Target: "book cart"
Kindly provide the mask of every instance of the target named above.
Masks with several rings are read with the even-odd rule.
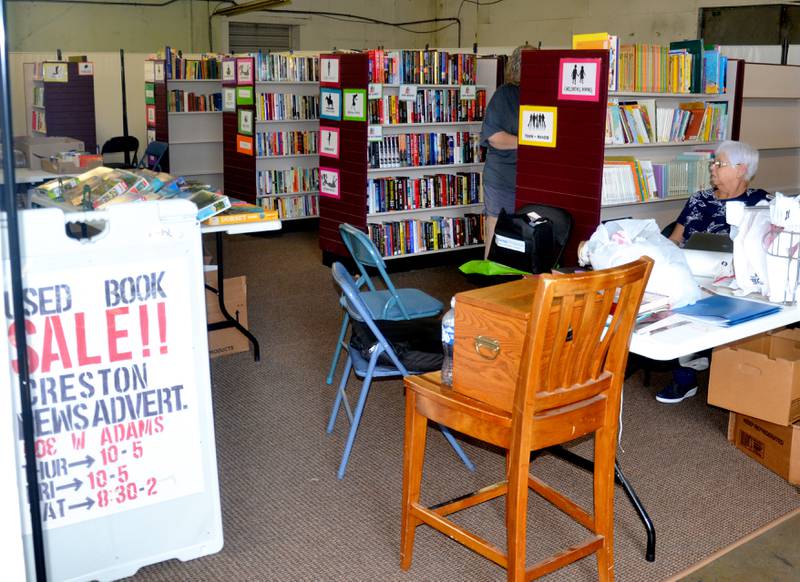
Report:
[[[221,188],[223,180],[222,129],[222,86],[219,74],[219,60],[215,57],[186,58],[176,55],[167,47],[165,60],[145,60],[145,98],[147,133],[147,142],[156,141],[169,143],[168,153],[162,161],[162,168],[170,173],[208,184],[217,189]]]
[[[90,62],[45,61],[24,64],[25,96],[27,119],[27,135],[69,137],[83,142],[85,151],[94,153],[97,149],[94,90],[94,64]]]
[[[225,189],[227,194],[277,212],[281,221],[318,218],[319,165],[317,150],[318,144],[319,110],[318,57],[316,53],[259,53],[223,59],[223,106]]]
[[[347,256],[337,229],[343,221],[366,230],[386,260],[411,257],[483,247],[481,171],[484,160],[479,145],[480,124],[487,101],[486,86],[476,83],[481,78],[481,62],[473,55],[431,50],[373,51],[355,54],[325,54],[320,57],[320,244],[324,255]],[[494,89],[495,69],[493,60],[486,76]]]

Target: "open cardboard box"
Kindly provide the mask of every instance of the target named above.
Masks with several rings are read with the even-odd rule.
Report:
[[[800,329],[784,329],[779,331],[766,333],[715,349],[712,358],[708,392],[708,403],[736,412],[780,425],[787,426],[800,420]]]

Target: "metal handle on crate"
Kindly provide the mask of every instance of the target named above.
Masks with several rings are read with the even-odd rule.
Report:
[[[486,359],[492,360],[496,359],[500,352],[501,348],[499,340],[486,336],[481,335],[474,338],[474,346],[477,354]]]

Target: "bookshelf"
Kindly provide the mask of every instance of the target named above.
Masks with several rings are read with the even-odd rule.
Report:
[[[169,149],[162,167],[172,174],[208,184],[217,189],[223,186],[222,125],[222,84],[219,78],[218,61],[214,58],[203,58],[193,59],[176,56],[168,48],[166,60],[145,60],[145,100],[148,143],[155,140],[169,143]]]
[[[752,184],[771,192],[779,191],[785,194],[800,194],[800,66],[751,63],[744,64],[742,96],[740,138],[760,151],[759,169]]]
[[[316,53],[277,53],[260,53],[232,58],[231,66],[253,68],[253,77],[223,79],[224,91],[234,91],[236,104],[233,109],[226,108],[223,124],[226,193],[276,211],[282,221],[318,218],[319,166],[318,146],[319,108],[318,57]],[[252,128],[247,122],[248,115],[252,122]]]
[[[605,127],[608,93],[607,84],[600,81],[608,76],[608,50],[535,50],[522,52],[520,83],[520,133],[517,160],[517,208],[536,203],[564,208],[572,214],[574,224],[571,236],[561,259],[565,267],[577,264],[577,247],[579,242],[589,238],[600,222]],[[560,96],[559,74],[563,67],[571,68],[573,62],[580,62],[587,58],[598,75],[593,97],[576,100]],[[531,118],[545,118],[544,129],[528,129]]]
[[[608,91],[609,111],[613,110],[614,104],[634,102],[647,108],[649,117],[655,111],[655,127],[648,143],[607,143],[612,139],[607,136],[604,151],[607,160],[618,158],[635,159],[639,165],[643,161],[649,168],[653,166],[666,167],[665,171],[657,167],[653,179],[658,179],[660,189],[666,194],[641,201],[635,192],[639,191],[632,182],[622,183],[617,179],[613,196],[606,190],[601,209],[601,220],[625,218],[654,218],[662,228],[676,219],[688,197],[709,181],[706,152],[713,152],[719,142],[726,139],[735,139],[738,133],[740,100],[736,99],[741,77],[742,61],[728,59],[726,67],[727,92],[723,93],[687,93],[624,91]],[[670,113],[681,109],[681,104],[698,104],[697,126],[700,133],[693,139],[684,139],[675,122],[678,115]],[[667,117],[658,117],[662,111],[667,111]]]
[[[83,63],[56,61],[46,61],[35,63],[24,63],[24,69],[26,108],[26,134],[30,136],[49,136],[68,137],[82,141],[87,152],[97,152],[94,92],[94,74],[93,63]]]
[[[397,51],[321,55],[320,120],[320,246],[325,255],[347,256],[337,228],[344,221],[367,231],[386,260],[426,257],[483,247],[482,198],[481,176],[484,157],[478,144],[481,122],[486,103],[487,88],[494,90],[495,67],[485,67],[490,87],[481,85],[484,68],[475,56],[437,51]],[[326,114],[327,100],[339,101],[339,114]],[[329,149],[325,146],[331,140],[339,146]]]

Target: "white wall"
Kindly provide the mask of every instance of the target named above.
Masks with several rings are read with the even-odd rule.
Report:
[[[505,0],[497,4],[478,5],[465,2],[461,8],[462,32],[461,46],[468,47],[474,42],[483,45],[516,46],[528,42],[535,46],[541,41],[543,48],[565,48],[571,46],[571,36],[576,33],[605,32],[618,35],[622,43],[666,43],[670,41],[697,37],[700,7],[766,4],[776,4],[769,0]],[[456,16],[463,0],[437,0],[437,17]],[[456,28],[450,28],[437,34],[433,42],[434,46],[457,46]]]

